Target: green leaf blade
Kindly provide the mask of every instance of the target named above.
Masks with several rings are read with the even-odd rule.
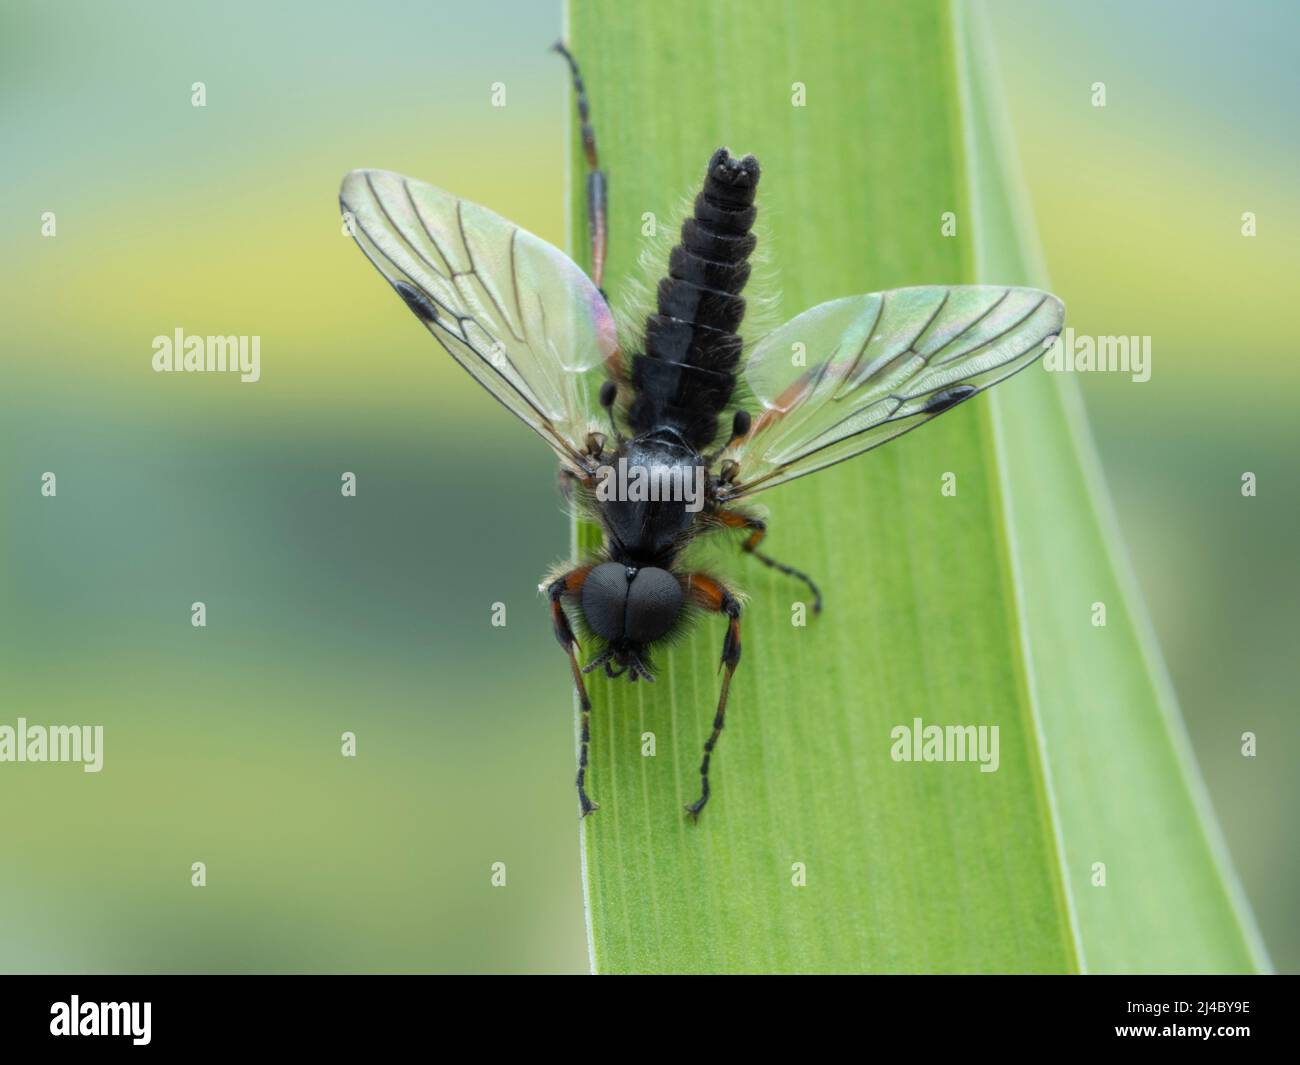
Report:
[[[1077,877],[1075,840],[1060,829],[1058,766],[1045,755],[1056,726],[1034,701],[1035,685],[1055,681],[1026,650],[1015,537],[999,457],[1006,444],[987,396],[887,447],[767,494],[770,554],[814,574],[827,596],[824,615],[791,624],[803,587],[721,542],[705,555],[710,568],[747,594],[742,626],[744,650],[711,776],[715,795],[696,825],[681,809],[699,793],[698,764],[717,701],[723,622],[707,618],[659,660],[654,686],[591,676],[593,744],[589,791],[602,807],[581,829],[593,957],[598,972],[1075,972],[1084,967],[1069,888]],[[977,280],[961,83],[948,8],[943,3],[787,5],[756,3],[626,5],[582,0],[572,5],[569,39],[589,87],[602,164],[610,173],[611,239],[606,288],[615,302],[640,252],[644,215],[665,219],[683,193],[695,191],[714,147],[753,152],[764,167],[758,207],[781,272],[784,318],[839,296],[918,284]],[[894,762],[890,731],[918,717],[926,724],[999,726],[999,765]],[[574,180],[574,247],[585,251],[583,182]],[[576,543],[585,551],[600,543],[596,530],[582,525]],[[958,237],[940,235],[943,211],[958,215]],[[958,495],[939,494],[945,473],[957,473]],[[793,83],[806,85],[807,107],[791,106]],[[1064,515],[1088,510],[1088,500],[1070,497]],[[656,753],[642,754],[649,733]]]
[[[1031,673],[1071,897],[1075,901],[1081,949],[1090,973],[1268,971],[1266,952],[1226,855],[1177,707],[1122,547],[1073,377],[1039,373],[992,397],[993,426],[1007,504],[1006,526],[1014,532],[1012,562]],[[957,20],[968,82],[969,156],[975,200],[977,274],[1002,281],[1042,284],[1046,281],[1020,207],[1026,199],[1017,188],[986,24],[977,8],[975,17]],[[1106,605],[1106,626],[1092,627],[1089,613],[1096,602]],[[1099,865],[1104,865],[1105,885],[1098,883]]]

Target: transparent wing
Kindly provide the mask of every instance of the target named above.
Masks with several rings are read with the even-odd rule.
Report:
[[[618,354],[614,323],[604,298],[580,268],[559,250],[485,208],[399,174],[378,170],[354,170],[343,179],[339,202],[362,250],[441,344],[490,393],[546,440],[566,464],[580,471],[587,467],[580,452],[598,411],[596,397],[604,372],[591,374],[598,367],[617,365]]]
[[[758,403],[749,433],[727,453],[739,466],[735,480],[719,491],[723,500],[744,496],[818,470],[876,447],[925,422],[1034,362],[1060,330],[1064,311],[1060,299],[1040,290],[986,286],[927,286],[849,297],[820,305],[795,318],[761,340],[743,366],[742,379]]]

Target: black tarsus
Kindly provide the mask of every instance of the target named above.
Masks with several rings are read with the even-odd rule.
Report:
[[[576,654],[577,643],[561,603],[569,580],[575,574],[571,572],[562,576],[551,583],[547,590],[552,612],[555,636],[569,658],[575,687],[579,698],[581,719],[580,753],[576,784],[580,805],[581,816],[585,817],[600,807],[586,795],[585,782],[590,741],[590,717],[591,705]]]
[[[731,681],[741,657],[741,647],[739,623],[741,614],[740,603],[723,588],[720,612],[725,613],[729,619],[721,660],[720,667],[725,670],[711,734],[704,746],[704,752],[700,768],[701,780],[701,795],[696,801],[685,806],[686,812],[695,820],[710,798],[709,772],[712,753],[717,743],[724,725]]]
[[[570,69],[580,122],[581,138],[588,169],[586,184],[588,231],[591,242],[591,276],[597,288],[604,294],[603,277],[607,246],[607,221],[608,183],[606,175],[599,166],[594,129],[591,123],[589,102],[578,64],[563,42],[556,42],[551,48],[566,60]]]
[[[766,534],[766,523],[751,516],[745,516],[744,528],[749,529],[751,533],[742,546],[742,550],[753,556],[766,565],[803,582],[813,594],[812,610],[816,614],[821,613],[823,602],[821,592],[810,576],[800,570],[778,561],[758,549],[758,544],[762,542]]]

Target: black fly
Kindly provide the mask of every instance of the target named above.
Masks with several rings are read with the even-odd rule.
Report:
[[[340,204],[361,248],[453,358],[556,451],[568,492],[605,532],[603,549],[556,574],[546,584],[556,638],[568,656],[582,714],[577,790],[583,816],[597,809],[585,789],[591,711],[583,674],[602,667],[608,675],[653,681],[652,650],[702,611],[725,618],[721,691],[701,767],[701,796],[685,809],[696,816],[709,799],[709,762],[724,723],[730,683],[741,656],[740,601],[719,578],[683,565],[683,553],[694,537],[724,528],[744,532],[743,550],[807,585],[816,612],[822,597],[809,576],[760,552],[766,525],[737,503],[758,492],[872,449],[929,420],[1032,363],[1061,328],[1063,304],[1049,293],[1024,288],[927,286],[838,299],[807,310],[745,351],[740,338],[760,172],[756,159],[716,149],[657,290],[657,306],[637,336],[619,338],[601,287],[606,251],[606,177],[599,164],[585,89],[573,57],[557,44],[572,71],[588,168],[587,191],[592,270],[590,279],[565,254],[489,211],[435,188],[384,170],[355,170],[342,181]],[[573,623],[593,644],[586,666],[579,665]],[[738,383],[750,409],[734,404]]]

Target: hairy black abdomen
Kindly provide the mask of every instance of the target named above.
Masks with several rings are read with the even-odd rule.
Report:
[[[668,276],[658,284],[658,312],[646,319],[645,352],[633,358],[632,379],[635,397],[628,416],[633,431],[641,434],[662,425],[673,426],[696,449],[706,449],[718,434],[718,417],[731,397],[742,344],[737,332],[746,308],[741,292],[751,272],[748,259],[756,243],[751,230],[757,212],[753,202],[760,171],[752,155],[736,160],[724,149],[717,149],[710,161],[704,185],[695,201],[693,214],[682,225],[680,241],[671,252]]]

